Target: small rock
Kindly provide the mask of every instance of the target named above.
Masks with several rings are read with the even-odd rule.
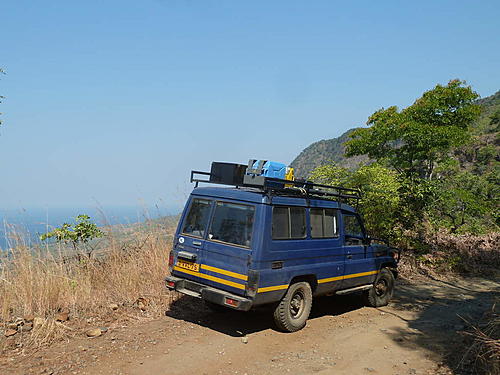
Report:
[[[136,304],[138,308],[142,311],[145,311],[148,304],[148,302],[146,298],[140,297],[136,300]]]
[[[97,337],[102,335],[102,332],[100,328],[94,328],[86,331],[85,334],[89,337]]]
[[[118,304],[114,303],[112,303],[107,306],[112,310],[117,310],[119,308]]]
[[[8,323],[6,326],[7,329],[17,330],[18,325],[15,323]]]
[[[14,336],[17,332],[17,330],[9,328],[5,330],[4,335],[6,337]]]
[[[245,336],[241,338],[242,343],[247,344],[248,342],[248,338],[249,337]]]
[[[19,317],[15,319],[14,323],[18,326],[20,326],[24,324],[24,319]]]
[[[68,320],[69,320],[69,310],[65,310],[67,311],[62,311],[56,314],[55,319],[55,320],[60,322],[64,322]]]
[[[365,370],[369,372],[373,372],[376,371],[372,368],[370,368],[366,367]]]
[[[24,321],[28,323],[33,322],[33,321],[35,318],[33,314],[29,314],[24,316]]]
[[[33,324],[31,323],[27,324],[26,324],[21,328],[22,332],[28,332],[32,330],[33,328]]]

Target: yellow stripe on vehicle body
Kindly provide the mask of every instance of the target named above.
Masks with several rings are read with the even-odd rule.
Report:
[[[360,277],[367,276],[371,275],[376,274],[380,271],[376,270],[373,270],[375,271],[371,271],[359,273],[346,275],[342,278],[345,279]]]
[[[265,292],[274,291],[278,290],[287,289],[289,285],[287,284],[283,285],[272,286],[259,288],[258,289],[258,293]]]
[[[347,279],[366,276],[377,274],[380,271],[376,270],[373,270],[375,271],[370,271],[366,272],[351,274],[341,276],[337,276],[328,278],[320,279],[318,281],[319,284]],[[268,287],[258,288],[258,293],[287,289],[289,285],[287,284],[285,285],[270,286]]]
[[[319,284],[324,283],[336,281],[341,280],[345,277],[343,276],[335,276],[337,277],[332,277],[323,279],[319,279],[318,282]]]
[[[248,280],[248,276],[244,275],[230,271],[229,271],[215,267],[206,265],[205,264],[201,264],[200,266],[202,270],[203,269],[228,276],[246,281]]]
[[[371,275],[376,274],[380,271],[377,270],[373,270],[375,271],[370,271],[366,272],[351,274],[340,276],[322,279],[317,280],[319,284],[324,283],[336,281],[353,278],[367,276]]]
[[[230,286],[235,288],[244,290],[245,289],[245,285],[230,281],[206,274],[201,273],[194,271],[189,270],[174,266],[174,270],[179,272],[184,273],[212,281],[218,283]]]

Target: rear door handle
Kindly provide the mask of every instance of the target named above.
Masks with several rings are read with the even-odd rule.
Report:
[[[196,254],[191,253],[183,251],[182,251],[178,253],[178,258],[183,259],[194,262],[196,259],[197,258]]]
[[[194,241],[193,240],[192,245],[197,246],[201,246],[201,241]]]
[[[347,255],[347,259],[352,259],[352,255]]]

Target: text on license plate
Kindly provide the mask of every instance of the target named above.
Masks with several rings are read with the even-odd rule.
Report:
[[[199,270],[200,265],[197,263],[195,263],[178,259],[177,264],[178,267],[194,271],[198,272]]]

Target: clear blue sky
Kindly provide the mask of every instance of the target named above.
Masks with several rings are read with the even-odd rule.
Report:
[[[7,96],[0,109],[4,123],[0,130],[0,208],[89,206],[94,204],[135,206],[140,199],[148,203],[178,204],[190,190],[188,179],[190,169],[208,170],[211,160],[245,162],[250,158],[263,158],[289,163],[305,147],[316,140],[334,137],[352,127],[362,125],[374,110],[392,105],[406,106],[432,86],[456,78],[465,79],[484,97],[500,89],[500,1],[261,1],[155,0],[133,1],[47,1],[3,0],[0,9],[0,66],[8,72],[0,80],[0,94]]]

